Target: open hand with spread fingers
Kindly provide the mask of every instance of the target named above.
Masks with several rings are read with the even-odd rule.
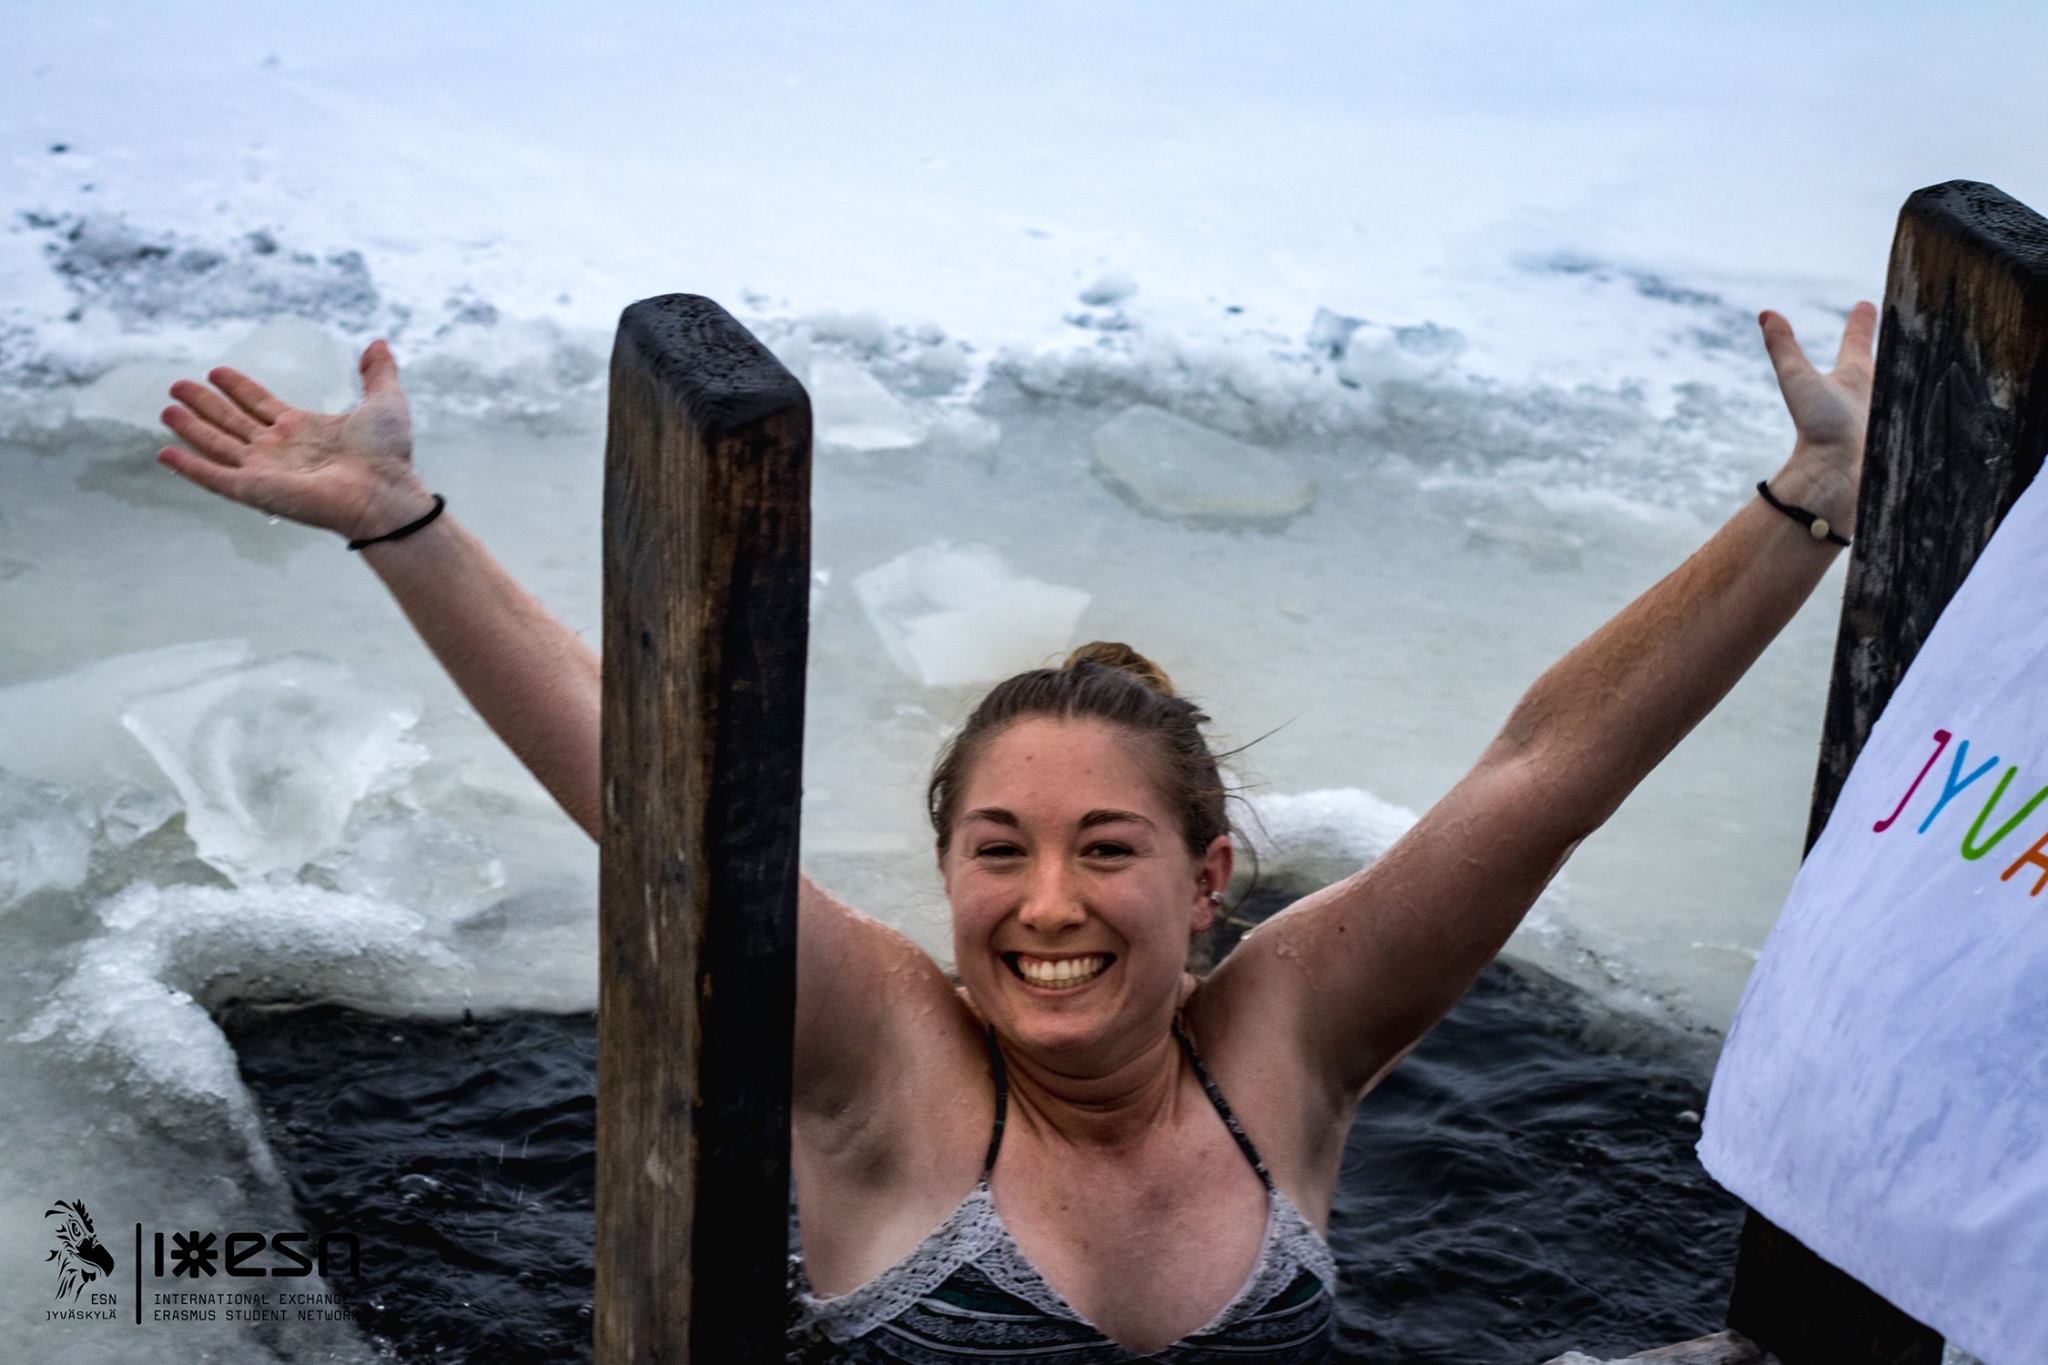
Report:
[[[1846,536],[1854,523],[1874,377],[1873,342],[1878,313],[1872,302],[1857,302],[1846,319],[1834,367],[1824,374],[1807,358],[1785,316],[1767,309],[1758,316],[1764,343],[1797,434],[1795,449],[1783,470],[1769,481],[1780,496],[1821,513]]]
[[[178,403],[163,410],[162,421],[192,448],[164,447],[157,460],[201,487],[259,510],[356,539],[382,535],[418,517],[434,504],[413,471],[410,415],[389,345],[380,339],[364,349],[359,364],[365,397],[351,412],[339,415],[313,413],[289,406],[250,377],[225,366],[208,373],[212,387],[181,379],[169,391]]]

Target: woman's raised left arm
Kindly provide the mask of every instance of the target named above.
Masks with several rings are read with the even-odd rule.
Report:
[[[1807,598],[1836,556],[1838,546],[1754,496],[1700,550],[1545,672],[1521,699],[1478,763],[1387,853],[1352,877],[1308,896],[1253,933],[1204,985],[1233,1018],[1253,1015],[1309,1067],[1344,1111],[1394,1066],[1472,984],[1579,841],[1601,825],[1657,763],[1719,702]],[[1807,361],[1782,315],[1761,314],[1763,337],[1798,434],[1793,454],[1769,483],[1780,502],[1818,512],[1844,538],[1853,534],[1872,373],[1873,305],[1860,302],[1850,314],[1833,372],[1821,374]]]

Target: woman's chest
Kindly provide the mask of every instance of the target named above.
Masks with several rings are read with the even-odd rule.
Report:
[[[1141,1354],[1179,1340],[1208,1324],[1246,1285],[1259,1261],[1269,1227],[1270,1199],[1254,1170],[1227,1139],[1220,1145],[1200,1140],[1162,1159],[1125,1162],[1086,1162],[1022,1143],[1007,1147],[992,1186],[998,1214],[1019,1252],[1066,1304],[1112,1339]]]

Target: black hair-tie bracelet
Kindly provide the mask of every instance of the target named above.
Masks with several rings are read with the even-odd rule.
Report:
[[[438,494],[433,494],[435,506],[430,511],[418,519],[384,535],[348,541],[346,548],[351,551],[358,551],[369,545],[396,540],[414,533],[431,523],[440,515],[446,504],[445,498]]]
[[[1772,494],[1767,480],[1760,480],[1756,486],[1759,493],[1768,504],[1805,526],[1815,540],[1824,540],[1846,548],[1851,544],[1850,540],[1833,531],[1827,519],[1809,510],[1785,504]]]

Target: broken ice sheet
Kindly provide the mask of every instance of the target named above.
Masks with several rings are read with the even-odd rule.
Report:
[[[981,545],[954,546],[940,542],[914,549],[860,575],[853,584],[859,600],[892,661],[904,674],[928,686],[961,686],[999,681],[1019,671],[1042,666],[1069,647],[1077,620],[1092,598],[1088,592],[1015,574],[994,549]]]
[[[42,890],[70,891],[86,879],[95,823],[87,807],[64,788],[0,769],[0,910]]]
[[[1466,544],[1475,549],[1511,553],[1518,556],[1529,568],[1541,572],[1561,572],[1579,569],[1582,563],[1583,538],[1561,529],[1539,523],[1533,518],[1525,522],[1468,518]]]
[[[820,356],[811,361],[806,385],[812,401],[817,443],[861,451],[905,448],[923,443],[929,429],[929,420],[898,398],[862,366],[837,356]]]
[[[348,822],[341,843],[312,859],[337,891],[362,895],[411,909],[436,924],[456,923],[487,908],[508,883],[504,862],[488,844],[440,818],[385,801],[369,801],[358,807]]]
[[[163,776],[113,724],[118,714],[136,698],[167,692],[212,671],[240,663],[249,656],[248,644],[237,639],[187,643],[104,658],[60,674],[0,686],[0,767],[88,794],[104,795],[112,784],[133,785],[155,790],[163,788]]]
[[[1316,497],[1316,487],[1279,454],[1244,443],[1155,407],[1137,404],[1100,425],[1094,433],[1094,473],[1114,491],[1141,510],[1157,516],[1213,527],[1277,528],[1308,508]]]
[[[253,376],[285,402],[316,412],[336,412],[350,407],[356,398],[353,358],[348,348],[325,328],[306,319],[286,317],[266,321],[217,356],[203,361],[187,358],[140,359],[116,365],[78,393],[73,405],[74,417],[119,422],[164,437],[159,415],[171,401],[167,390],[178,378],[199,380],[216,364],[235,368]]]
[[[152,788],[124,786],[103,802],[100,810],[101,836],[108,846],[118,849],[128,847],[161,828],[183,809],[170,793]]]
[[[1464,335],[1456,329],[1426,322],[1415,325],[1384,327],[1369,324],[1348,336],[1336,368],[1339,380],[1353,387],[1372,389],[1389,382],[1421,382],[1442,381],[1468,347]]]
[[[219,670],[132,703],[121,720],[167,775],[185,804],[186,829],[202,859],[239,885],[297,869],[339,841],[355,802],[380,785],[390,785],[426,759],[425,751],[404,736],[418,718],[418,702],[400,691],[360,678],[338,663],[312,654],[289,654]]]

